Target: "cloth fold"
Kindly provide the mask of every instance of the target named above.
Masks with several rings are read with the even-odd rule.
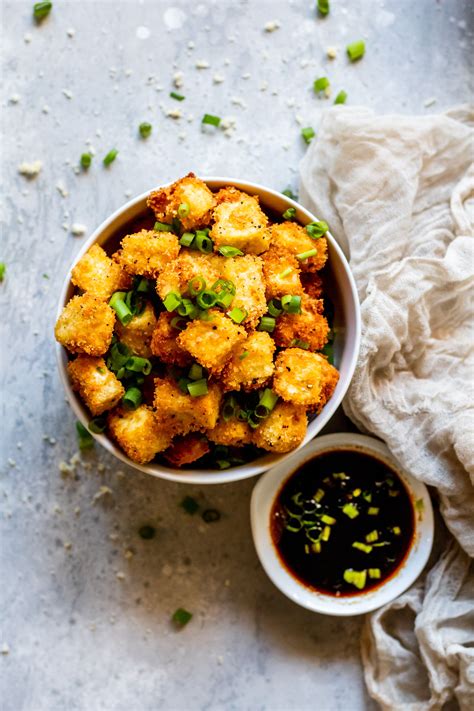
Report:
[[[361,430],[383,438],[400,464],[417,478],[437,488],[443,520],[464,551],[446,553],[424,581],[418,583],[403,596],[368,618],[362,654],[369,691],[385,709],[437,709],[455,693],[461,706],[468,709],[467,687],[474,682],[474,620],[466,606],[456,606],[455,596],[447,594],[448,582],[455,579],[462,558],[464,569],[474,552],[474,346],[472,297],[474,281],[474,246],[472,236],[474,197],[473,140],[474,110],[464,106],[434,117],[378,116],[364,108],[335,107],[323,112],[320,128],[300,166],[300,201],[327,223],[349,259],[359,293],[363,325],[361,347],[357,368],[343,405],[346,413]],[[435,584],[435,571],[440,569],[445,584]],[[416,635],[407,642],[405,638],[413,625]],[[467,631],[465,636],[458,636],[459,625]],[[380,621],[390,619],[390,629]]]

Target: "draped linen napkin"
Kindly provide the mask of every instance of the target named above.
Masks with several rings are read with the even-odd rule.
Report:
[[[474,353],[473,314],[474,257],[472,227],[474,203],[474,110],[463,106],[441,115],[414,117],[397,115],[379,116],[364,108],[334,107],[322,112],[320,128],[300,166],[300,201],[329,225],[332,233],[349,258],[361,301],[362,325],[361,351],[353,379],[343,405],[346,413],[363,432],[372,433],[384,440],[399,463],[411,474],[437,490],[441,513],[453,538],[433,568],[400,598],[368,616],[362,640],[362,656],[368,691],[385,710],[426,711],[440,709],[447,700],[454,698],[462,709],[474,709],[474,578],[470,557],[474,556]]]

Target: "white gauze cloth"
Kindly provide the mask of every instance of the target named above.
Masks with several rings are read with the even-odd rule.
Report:
[[[437,489],[445,523],[461,547],[453,543],[429,574],[399,599],[369,616],[362,643],[365,674],[369,691],[384,709],[419,711],[438,709],[454,694],[462,709],[474,709],[474,596],[469,556],[474,556],[474,340],[472,324],[472,288],[474,284],[474,256],[472,230],[474,200],[473,141],[474,112],[465,106],[435,117],[379,116],[364,108],[335,107],[324,111],[318,132],[300,166],[300,201],[325,221],[350,260],[361,303],[362,343],[356,370],[343,406],[347,414],[360,429],[383,438],[400,464],[414,476]]]

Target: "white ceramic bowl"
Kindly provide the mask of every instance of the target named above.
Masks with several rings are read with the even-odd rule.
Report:
[[[334,342],[335,364],[340,372],[340,378],[334,394],[321,413],[309,425],[303,445],[313,438],[333,415],[347,390],[354,371],[360,344],[360,308],[355,283],[344,255],[329,231],[327,235],[329,256],[327,269],[331,275],[330,286],[326,291],[336,305],[335,325],[337,334]],[[198,469],[181,470],[152,463],[143,466],[132,461],[104,434],[94,436],[105,448],[120,460],[137,469],[155,476],[175,481],[204,484],[216,484],[238,480],[257,475],[284,461],[294,453],[279,455],[268,454],[246,464],[222,471],[213,471]],[[102,245],[109,241],[115,234],[149,212],[145,202],[150,190],[124,205],[103,222],[87,240],[78,254],[66,277],[59,301],[58,316],[74,292],[70,281],[72,268],[87,250],[95,243]],[[318,219],[297,203],[278,192],[254,183],[223,177],[202,178],[213,191],[229,185],[258,196],[264,209],[269,208],[280,214],[289,207],[296,207],[298,219],[303,225]],[[67,351],[57,343],[57,356],[60,375],[68,399],[78,419],[86,426],[90,418],[88,412],[77,395],[72,389],[66,368],[67,362]]]
[[[294,454],[291,460],[282,462],[259,480],[253,491],[251,502],[251,521],[253,537],[257,553],[262,565],[270,579],[285,595],[298,604],[313,611],[334,616],[346,616],[365,613],[378,608],[400,595],[416,580],[426,564],[432,547],[434,526],[432,506],[426,486],[402,470],[393,458],[384,443],[373,438],[351,433],[339,433],[320,437]],[[421,511],[415,515],[415,531],[411,546],[402,564],[393,576],[374,589],[348,596],[337,597],[319,592],[306,586],[290,573],[280,560],[271,537],[270,524],[272,506],[282,486],[300,466],[317,454],[340,448],[350,449],[376,456],[394,469],[406,486],[413,503],[420,499],[424,502]]]

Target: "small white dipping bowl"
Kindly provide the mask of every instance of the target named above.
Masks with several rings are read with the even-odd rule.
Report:
[[[350,383],[355,367],[360,345],[360,309],[355,283],[344,255],[329,231],[326,236],[328,243],[328,263],[325,269],[329,275],[326,292],[335,305],[335,321],[334,362],[340,373],[340,379],[332,397],[323,410],[309,425],[303,445],[313,438],[330,419],[341,402]],[[155,476],[174,481],[199,484],[220,484],[255,476],[284,461],[294,454],[276,455],[268,454],[248,463],[227,470],[179,469],[154,463],[141,465],[131,461],[119,447],[105,434],[95,436],[97,441],[120,460],[137,469]],[[145,203],[150,192],[164,186],[158,186],[137,197],[124,205],[103,222],[86,241],[69,270],[59,300],[57,317],[74,292],[70,279],[72,269],[85,252],[95,243],[104,246],[117,234],[141,218],[151,214]],[[213,192],[229,185],[259,197],[262,207],[280,214],[290,207],[295,207],[298,221],[304,225],[319,219],[297,203],[278,192],[254,183],[223,177],[202,178]],[[72,389],[66,367],[68,360],[66,350],[57,343],[57,358],[60,375],[67,397],[76,415],[83,425],[87,426],[90,415],[78,396]]]
[[[393,458],[385,444],[374,438],[352,433],[337,433],[320,437],[295,453],[290,461],[282,462],[262,477],[254,488],[251,501],[251,522],[253,538],[258,556],[265,571],[274,584],[288,597],[299,605],[315,612],[336,616],[348,616],[369,612],[382,606],[403,593],[417,578],[426,564],[432,547],[434,527],[432,507],[427,487],[402,470]],[[420,499],[423,503],[419,512],[415,510],[415,531],[410,548],[400,567],[384,582],[374,589],[354,593],[354,595],[338,597],[320,592],[306,586],[290,573],[281,560],[273,542],[271,532],[271,516],[273,505],[282,487],[303,464],[317,455],[339,449],[348,449],[374,456],[394,469],[406,487],[413,504]]]

